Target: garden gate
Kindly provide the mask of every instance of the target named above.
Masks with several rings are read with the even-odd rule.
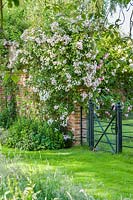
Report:
[[[131,149],[133,154],[133,112],[131,112],[128,117],[127,119],[122,121],[122,146],[124,150],[129,150],[129,148],[131,153]]]
[[[84,127],[84,122],[85,118],[83,118],[83,111],[81,106],[81,144],[83,144],[84,132],[86,132],[87,138],[87,142],[89,146],[90,149],[94,151],[99,150],[110,151],[113,153],[120,153],[122,152],[122,148],[133,148],[133,121],[128,120],[122,120],[123,117],[120,103],[117,104],[107,111],[108,110],[102,109],[99,110],[95,104],[90,100],[89,103],[89,109],[88,114],[86,118],[86,127]]]

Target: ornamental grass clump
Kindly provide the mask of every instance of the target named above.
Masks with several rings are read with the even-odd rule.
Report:
[[[18,162],[15,161],[17,160],[10,160],[6,158],[2,155],[0,155],[0,161],[4,164],[0,166],[0,199],[3,200],[14,200],[18,199],[25,200],[75,200],[83,199],[81,200],[90,200],[95,199],[93,197],[88,195],[84,189],[78,184],[74,184],[73,179],[65,174],[62,173],[58,171],[53,172],[46,169],[42,172],[42,170],[35,168],[31,168],[33,167],[28,168],[25,166],[19,166]]]
[[[80,200],[78,199],[86,200],[90,200],[95,199],[93,197],[88,195],[86,191],[78,184],[74,184],[73,179],[73,178],[66,175],[58,171],[56,171],[54,173],[49,172],[48,171],[46,175],[45,173],[39,174],[40,178],[38,177],[35,188],[35,190],[39,190],[41,191],[37,198],[40,200],[44,200],[44,195],[47,200],[55,199],[62,200]]]
[[[11,160],[6,158],[6,157],[1,154],[0,155],[0,194],[0,199],[3,200],[11,200],[15,199],[27,200],[31,199],[33,200],[37,199],[37,195],[39,192],[40,191],[36,192],[34,190],[34,185],[26,175],[22,172],[17,164],[16,159]]]

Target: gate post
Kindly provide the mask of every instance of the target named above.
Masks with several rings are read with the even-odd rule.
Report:
[[[88,123],[89,127],[88,128],[88,132],[89,146],[91,150],[93,150],[94,144],[94,105],[92,101],[93,100],[89,100],[89,110]]]
[[[119,102],[116,107],[116,153],[121,153],[122,151],[122,112],[121,105]]]
[[[80,110],[80,143],[82,147],[83,141],[83,129],[82,122],[83,114],[82,110],[83,112],[82,107],[81,105]]]

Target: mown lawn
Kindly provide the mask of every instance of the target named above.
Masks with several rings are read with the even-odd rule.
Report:
[[[11,158],[15,157],[17,161],[15,162],[20,166],[21,170],[25,171],[30,170],[33,177],[35,176],[38,170],[41,171],[50,170],[48,171],[56,170],[63,171],[61,172],[68,174],[71,178],[73,175],[73,179],[75,183],[80,183],[84,189],[86,189],[87,193],[93,195],[97,199],[121,200],[126,198],[133,199],[133,153],[132,149],[129,151],[119,155],[115,155],[110,153],[100,152],[92,152],[88,150],[88,147],[82,147],[78,146],[80,147],[75,147],[68,149],[55,150],[51,151],[33,152],[29,152],[17,150],[9,149],[2,146],[1,152],[7,156]],[[65,185],[65,179],[64,182]]]

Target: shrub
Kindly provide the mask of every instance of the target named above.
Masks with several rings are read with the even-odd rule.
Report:
[[[6,145],[9,147],[17,148],[25,150],[34,150],[53,149],[57,149],[62,148],[66,145],[68,146],[66,143],[65,138],[59,124],[54,122],[55,123],[49,124],[46,122],[35,120],[23,118],[21,118],[14,122],[14,123],[8,130],[8,134],[6,140]],[[65,132],[65,137],[67,133],[68,132]],[[69,147],[71,146],[69,143]],[[1,142],[4,143],[4,142],[5,141]],[[70,141],[70,136],[69,139]]]

